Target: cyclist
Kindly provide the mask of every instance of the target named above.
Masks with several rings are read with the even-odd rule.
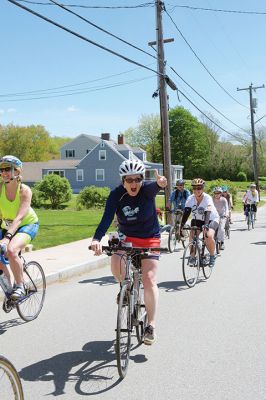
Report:
[[[222,194],[224,198],[226,198],[228,204],[229,216],[229,221],[231,225],[233,223],[231,217],[231,210],[233,210],[233,205],[232,196],[230,192],[229,194],[229,190],[227,186],[225,185],[223,186],[222,187],[223,192]]]
[[[229,214],[228,203],[226,199],[222,196],[223,190],[221,187],[215,187],[213,190],[213,202],[216,209],[219,215],[220,219],[219,225],[217,233],[217,239],[220,243],[220,246],[221,250],[224,250],[225,246],[224,247],[225,231],[225,226],[226,218],[229,218]]]
[[[200,178],[194,178],[191,183],[193,194],[186,200],[184,212],[181,223],[181,229],[183,228],[189,216],[192,212],[191,226],[196,226],[203,230],[206,245],[210,253],[210,267],[214,267],[215,263],[215,243],[214,236],[215,232],[218,227],[219,223],[219,216],[215,207],[212,200],[211,196],[204,192],[205,181]],[[196,262],[195,258],[191,254],[190,261],[192,265]],[[192,239],[192,231],[190,234],[190,239]]]
[[[39,228],[38,218],[34,210],[30,207],[32,195],[31,189],[26,185],[21,183],[22,162],[17,158],[11,155],[7,155],[0,159],[0,172],[2,180],[0,184],[0,212],[2,215],[2,238],[0,241],[0,245],[6,247],[6,251],[14,278],[14,283],[13,290],[10,297],[15,300],[19,299],[25,295],[25,290],[23,282],[23,267],[22,262],[19,256],[20,251],[34,238]],[[8,270],[4,265],[0,263],[0,269],[2,269],[10,281],[10,276]]]
[[[155,198],[158,192],[167,185],[166,177],[158,175],[157,171],[154,172],[156,181],[150,182],[144,181],[145,169],[144,164],[139,160],[124,160],[120,166],[119,173],[122,180],[122,184],[112,190],[107,200],[104,213],[101,221],[95,232],[91,245],[92,250],[99,256],[102,252],[102,247],[100,241],[105,234],[111,223],[115,214],[117,215],[119,237],[122,243],[131,242],[134,247],[160,247],[160,229],[157,216],[155,202]],[[148,345],[153,344],[156,338],[155,333],[155,321],[158,298],[158,289],[156,281],[156,276],[159,254],[154,252],[146,256],[142,261],[142,277],[144,288],[144,297],[148,318],[148,325],[145,330],[144,339],[144,343]],[[120,282],[123,280],[125,271],[121,267],[123,251],[113,255],[111,261],[111,270],[116,279]]]
[[[252,183],[249,187],[249,191],[248,189],[243,197],[242,202],[243,202],[244,214],[247,215],[250,210],[254,211],[254,219],[256,219],[257,205],[258,201],[259,203],[259,198],[257,189],[256,188],[256,184]]]
[[[176,182],[176,189],[172,192],[168,201],[166,205],[166,208],[170,209],[172,208],[175,212],[179,207],[179,209],[184,210],[186,201],[187,199],[190,195],[190,191],[184,187],[185,183],[186,182],[182,179],[178,179]]]

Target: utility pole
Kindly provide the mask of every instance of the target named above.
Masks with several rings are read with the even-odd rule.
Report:
[[[242,89],[237,88],[237,91],[247,90],[249,91],[250,103],[251,126],[252,146],[253,162],[253,166],[254,180],[260,197],[259,181],[258,176],[257,149],[257,147],[255,130],[254,113],[255,113],[252,92],[253,94],[253,90],[256,91],[256,89],[263,88],[265,87],[264,84],[261,86],[253,87],[253,86],[252,82],[248,88],[240,88]]]
[[[165,189],[165,193],[166,203],[168,199],[172,190],[171,160],[170,135],[169,127],[168,110],[168,101],[165,76],[166,78],[165,71],[164,48],[163,32],[162,23],[162,12],[164,8],[164,4],[161,0],[156,0],[156,27],[157,39],[156,43],[157,47],[157,59],[159,78],[159,90],[160,108],[161,126],[163,149],[163,157],[164,175],[166,176],[168,184]]]

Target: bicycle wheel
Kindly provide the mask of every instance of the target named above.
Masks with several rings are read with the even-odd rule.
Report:
[[[211,275],[212,271],[212,269],[209,265],[210,261],[210,255],[209,251],[206,246],[205,244],[202,249],[201,256],[201,265],[204,277],[206,278],[204,279],[209,279]]]
[[[168,248],[171,253],[175,251],[177,239],[176,238],[176,231],[174,226],[173,225],[170,229],[168,239]]]
[[[215,243],[216,254],[219,255],[220,253],[220,243],[216,238]]]
[[[229,240],[230,238],[230,223],[228,219],[226,220],[225,229],[225,235]]]
[[[131,346],[132,320],[130,300],[130,294],[128,290],[127,285],[123,285],[121,289],[118,307],[117,321],[116,338],[116,350],[117,364],[119,375],[123,380],[127,372],[130,354]]]
[[[251,224],[251,218],[250,213],[249,211],[247,218],[247,222],[248,230],[250,230]]]
[[[44,301],[45,297],[46,287],[46,282],[44,273],[42,268],[38,262],[32,261],[26,263],[24,267],[24,282],[26,290],[26,296],[22,300],[18,301],[16,305],[17,311],[20,317],[25,321],[30,321],[35,319],[39,314],[43,306]]]
[[[182,243],[183,248],[186,249],[184,248],[188,245],[187,244],[189,237],[189,231],[187,229],[183,228],[182,233],[182,237],[180,237],[180,239]]]
[[[145,328],[147,325],[148,320],[147,319],[147,314],[145,305],[144,300],[144,290],[142,282],[139,282],[138,292],[137,301],[135,305],[135,310],[136,330],[136,334],[139,345],[143,342],[144,332]]]
[[[11,362],[4,357],[0,355],[0,396],[1,400],[23,400],[24,398],[22,386],[19,376],[15,368]]]
[[[184,251],[183,255],[182,266],[183,276],[186,283],[189,288],[193,287],[196,283],[199,275],[200,259],[199,249],[197,244],[196,244],[192,241],[187,245]]]
[[[253,230],[255,226],[255,223],[254,212],[251,212],[251,226]]]

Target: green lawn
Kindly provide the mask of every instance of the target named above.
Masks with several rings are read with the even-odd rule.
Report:
[[[40,223],[40,229],[36,237],[33,242],[34,249],[41,249],[91,237],[92,237],[99,222],[100,222],[103,212],[103,210],[96,209],[77,211],[75,209],[75,202],[76,196],[74,195],[69,203],[65,205],[65,209],[61,210],[41,209],[36,209]],[[241,200],[244,192],[238,192],[237,201],[233,211],[242,211],[242,204]],[[156,198],[156,203],[157,207],[164,208],[165,203],[164,196],[158,195]],[[260,195],[266,197],[266,193],[264,190]],[[261,201],[260,206],[266,202]],[[109,230],[115,230],[112,226]]]

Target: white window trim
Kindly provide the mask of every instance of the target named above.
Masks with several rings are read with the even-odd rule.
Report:
[[[66,152],[66,158],[75,158],[75,149],[67,149]],[[67,156],[67,152],[70,152],[71,151],[73,155],[70,157],[68,154]]]
[[[96,169],[95,172],[95,180],[98,181],[105,181],[105,170],[103,169]],[[97,175],[98,171],[101,171],[103,176],[103,179],[98,179]]]
[[[99,150],[99,160],[101,161],[105,161],[106,159],[106,150]],[[101,158],[101,154],[103,154],[105,158]]]
[[[65,170],[53,169],[55,170],[47,170],[47,174],[55,174],[53,173],[58,172],[60,173],[56,175],[62,176],[59,174],[62,172],[63,173],[63,177],[65,177]]]
[[[84,181],[84,170],[82,169],[77,169],[76,172],[76,181],[81,182],[79,181]],[[79,173],[81,173],[81,179],[77,179],[79,178]]]

